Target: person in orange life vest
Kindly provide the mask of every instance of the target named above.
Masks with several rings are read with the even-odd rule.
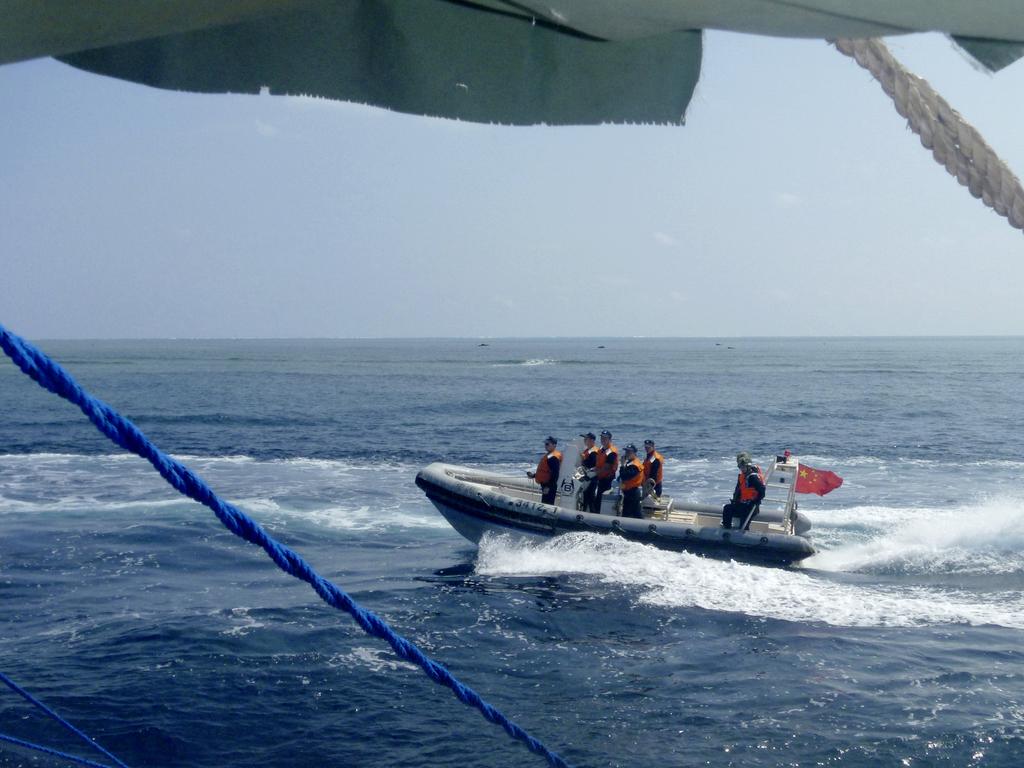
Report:
[[[584,439],[584,448],[579,457],[578,466],[582,468],[590,481],[583,492],[583,510],[590,510],[593,504],[593,500],[597,490],[597,483],[595,479],[598,450],[595,445],[596,436],[591,432],[580,434]]]
[[[662,493],[662,488],[664,464],[664,458],[660,453],[655,450],[655,445],[654,440],[648,439],[644,441],[646,456],[643,462],[644,476],[644,485],[653,491],[654,495],[660,497]]]
[[[629,444],[624,447],[624,455],[622,465],[619,472],[620,489],[623,496],[622,517],[641,518],[642,487],[644,480],[644,467],[636,456],[637,450],[635,445]]]
[[[557,449],[557,439],[550,436],[544,441],[545,453],[538,463],[536,471],[527,473],[528,477],[535,480],[537,484],[541,486],[541,502],[547,504],[554,504],[556,498],[558,481],[561,465],[562,455]]]
[[[590,510],[593,513],[599,513],[603,494],[610,489],[617,472],[619,463],[618,450],[611,442],[611,431],[605,430],[600,433],[601,447],[598,453],[595,467],[596,473],[596,490]]]
[[[739,516],[741,524],[754,509],[763,499],[765,495],[764,476],[759,467],[753,464],[750,454],[746,452],[740,452],[736,459],[739,472],[731,503],[723,506],[722,527],[728,529],[732,529],[732,519]]]

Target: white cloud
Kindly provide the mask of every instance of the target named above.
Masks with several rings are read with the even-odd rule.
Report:
[[[785,209],[792,209],[802,206],[804,201],[801,196],[787,192],[781,192],[776,195],[775,202],[777,207]]]
[[[665,247],[673,247],[677,244],[677,240],[669,234],[659,231],[653,233],[654,240]]]

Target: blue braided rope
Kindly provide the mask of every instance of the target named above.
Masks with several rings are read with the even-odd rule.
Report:
[[[0,741],[8,742],[25,748],[34,750],[72,762],[94,768],[110,768],[110,766],[72,755],[26,741],[4,734],[0,734]]]
[[[443,666],[426,656],[416,645],[394,632],[385,621],[372,612],[361,608],[346,592],[322,577],[297,553],[273,539],[260,525],[234,506],[222,500],[189,468],[160,451],[138,428],[108,405],[86,393],[63,368],[30,343],[0,325],[0,347],[23,372],[44,388],[77,405],[99,430],[117,445],[149,461],[163,478],[182,494],[210,508],[226,528],[239,537],[262,548],[283,571],[309,584],[326,603],[348,613],[367,634],[386,640],[398,656],[419,666],[431,680],[450,689],[459,701],[477,709],[490,722],[501,726],[511,737],[524,743],[530,751],[545,758],[554,768],[570,768],[565,761],[458,680]]]
[[[88,744],[112,760],[122,768],[128,768],[128,766],[84,733],[63,718],[45,704],[15,682],[4,673],[0,671],[0,680],[10,688]]]

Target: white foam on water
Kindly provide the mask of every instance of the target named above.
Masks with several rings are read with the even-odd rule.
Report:
[[[348,654],[337,654],[329,658],[326,663],[328,667],[344,667],[361,666],[375,673],[385,671],[394,671],[402,669],[411,670],[419,670],[415,664],[401,660],[392,651],[375,647],[356,647]]]
[[[130,501],[118,502],[102,500],[87,496],[66,496],[55,502],[29,502],[0,497],[0,514],[9,513],[81,512],[107,511],[112,512],[128,511],[139,512],[178,507],[195,503],[186,497],[149,501]]]
[[[531,367],[545,365],[552,365],[557,363],[557,360],[547,358],[545,359],[530,359],[521,361],[496,363],[492,364],[492,367],[518,367],[522,366]]]
[[[276,500],[268,498],[252,497],[233,500],[230,503],[250,514],[262,516],[276,515],[282,512],[282,507]]]
[[[447,525],[412,482],[419,467],[409,464],[299,458],[262,461],[243,456],[193,457],[188,463],[221,497],[262,522],[304,519],[318,525],[344,530],[445,529]],[[96,455],[32,454],[0,456],[0,514],[44,514],[87,511],[101,513],[144,512],[195,504],[167,485],[143,459],[126,454]]]
[[[190,465],[201,465],[215,470],[229,467],[237,470],[250,468],[241,465],[250,465],[260,471],[286,471],[291,468],[318,469],[333,473],[364,470],[369,471],[405,471],[420,469],[419,465],[369,460],[326,459],[303,457],[260,460],[244,454],[211,456],[184,455],[174,454],[173,458]],[[20,469],[24,470],[58,468],[65,469],[69,467],[85,470],[100,471],[104,468],[116,464],[119,471],[125,471],[124,463],[131,464],[152,474],[156,472],[147,461],[133,454],[125,452],[108,454],[70,454],[54,453],[0,454],[0,469]]]
[[[253,457],[244,454],[232,455],[225,455],[213,457],[207,456],[174,454],[172,457],[180,462],[188,464],[193,463],[250,464],[259,461]],[[126,456],[134,458],[134,454],[126,454]]]
[[[475,571],[483,576],[546,576],[572,573],[595,577],[603,583],[638,589],[640,602],[669,608],[697,608],[803,623],[813,622],[852,627],[909,627],[947,624],[998,625],[1024,630],[1024,597],[1019,592],[979,595],[942,588],[852,584],[834,580],[829,574],[757,566],[664,551],[601,534],[571,534],[538,544],[502,536],[485,538],[481,544]]]
[[[284,508],[279,509],[284,515],[296,517],[330,529],[373,532],[400,529],[445,529],[449,527],[446,520],[434,512],[432,507],[424,512],[416,512],[391,505],[364,505],[349,506],[339,505],[317,508],[290,509]]]
[[[1009,497],[997,497],[975,505],[943,510],[922,508],[902,509],[864,507],[847,509],[816,522],[822,533],[827,533],[829,528],[860,525],[872,529],[870,538],[842,544],[824,551],[806,561],[807,566],[821,570],[859,572],[897,571],[919,573],[972,573],[999,574],[1024,572],[1024,501]]]
[[[264,628],[266,623],[258,620],[250,614],[251,609],[247,607],[231,608],[227,613],[220,610],[209,615],[224,618],[233,625],[221,631],[220,635],[231,636],[245,636],[258,629]]]
[[[15,465],[25,465],[48,461],[60,463],[83,460],[102,461],[143,461],[137,456],[127,452],[120,452],[108,454],[75,454],[39,452],[41,453],[13,454],[0,454],[0,463]]]

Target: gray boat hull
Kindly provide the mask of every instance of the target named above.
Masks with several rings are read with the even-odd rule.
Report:
[[[435,462],[419,472],[416,479],[417,484],[454,529],[471,542],[478,543],[486,533],[507,533],[538,540],[575,532],[590,532],[617,535],[629,540],[673,551],[683,551],[750,562],[789,565],[812,555],[816,550],[807,538],[796,533],[774,532],[764,523],[748,531],[726,530],[716,525],[680,522],[669,519],[640,519],[619,517],[612,514],[595,514],[541,503],[537,492],[524,481],[466,468]],[[709,521],[707,513],[703,511],[697,520]],[[704,505],[694,505],[711,510],[717,509]]]

